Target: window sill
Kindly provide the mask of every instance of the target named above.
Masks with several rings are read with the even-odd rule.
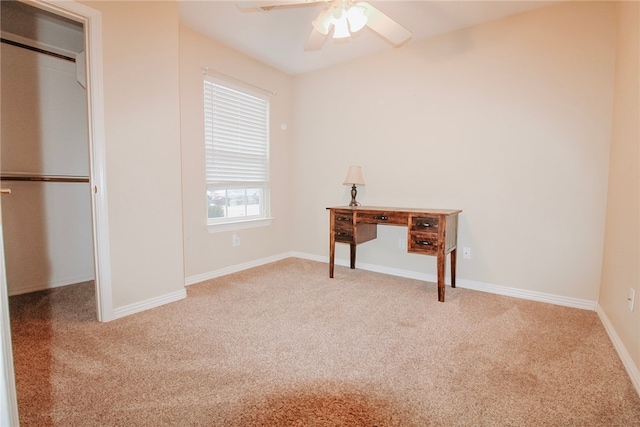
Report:
[[[214,233],[228,231],[251,228],[266,226],[271,224],[272,217],[266,217],[268,218],[250,219],[231,221],[220,223],[207,223],[207,229],[209,233]]]

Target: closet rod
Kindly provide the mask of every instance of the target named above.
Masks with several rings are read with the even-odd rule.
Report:
[[[18,42],[3,38],[0,38],[0,42],[4,43],[18,47],[30,50],[48,55],[62,59],[73,62],[77,62],[75,58],[42,49],[28,45]]]
[[[89,183],[89,177],[75,176],[57,176],[17,175],[0,175],[0,180],[5,181],[19,181],[42,182],[85,182]]]

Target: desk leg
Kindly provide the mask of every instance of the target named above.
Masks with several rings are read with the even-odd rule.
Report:
[[[334,272],[335,250],[335,236],[333,232],[331,232],[330,239],[330,245],[329,266],[329,277],[332,278],[334,277]]]
[[[451,287],[455,289],[456,281],[456,261],[457,263],[456,249],[453,249],[450,253],[451,283]]]
[[[439,253],[437,256],[437,270],[438,302],[445,302],[445,289],[444,278],[445,274],[446,254],[444,253]]]
[[[356,255],[356,244],[350,244],[350,267],[351,269],[355,269]]]

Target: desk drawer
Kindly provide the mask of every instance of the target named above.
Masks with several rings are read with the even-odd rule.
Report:
[[[371,211],[358,211],[357,214],[357,222],[362,223],[378,224],[407,225],[408,217],[407,213],[399,212]]]
[[[352,223],[348,222],[339,222],[337,220],[334,224],[334,230],[337,231],[345,231],[343,232],[353,233],[354,227]]]
[[[353,221],[354,213],[351,211],[343,211],[337,210],[335,211],[334,212],[334,222],[336,227],[343,224],[349,224],[353,225]]]
[[[352,222],[342,221],[338,221],[336,217],[336,221],[334,223],[334,230],[335,236],[337,241],[350,242],[354,241],[354,226]]]
[[[437,233],[439,224],[439,217],[435,216],[421,216],[417,217],[412,217],[410,227],[410,231],[415,232],[433,233]]]
[[[353,235],[353,230],[349,231],[341,230],[336,230],[334,231],[335,235],[335,240],[338,242],[351,243],[355,243],[354,234]]]
[[[438,238],[437,234],[428,232],[418,232],[412,231],[408,233],[408,252],[436,255],[438,248]]]
[[[340,242],[351,243],[355,242],[354,236],[354,232],[353,213],[350,211],[338,211],[333,212],[334,218],[334,227],[333,231],[336,241]]]

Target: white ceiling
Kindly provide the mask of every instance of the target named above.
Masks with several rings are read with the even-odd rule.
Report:
[[[267,11],[239,9],[235,1],[205,0],[179,0],[181,23],[190,28],[288,74],[295,75],[315,70],[394,47],[367,27],[347,40],[336,40],[328,38],[321,50],[305,52],[304,45],[312,29],[311,23],[326,6],[324,2],[298,6],[278,8]],[[452,31],[457,30],[551,4],[553,1],[401,1],[371,1],[369,3],[411,31],[414,36],[406,43],[412,43]]]

